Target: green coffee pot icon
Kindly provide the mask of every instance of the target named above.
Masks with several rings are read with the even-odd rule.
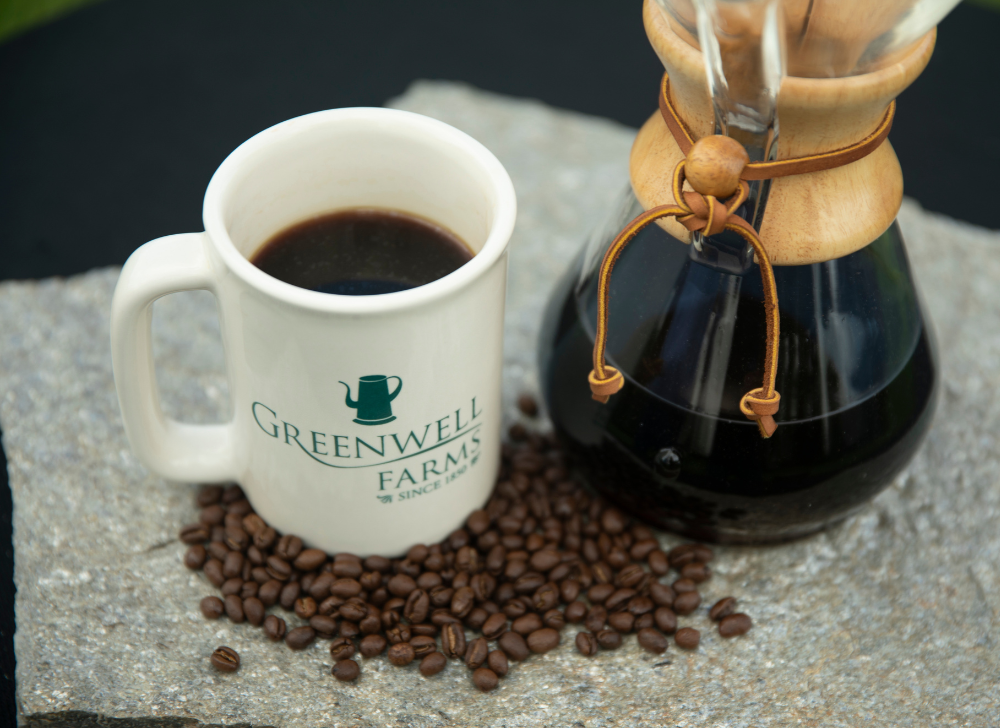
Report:
[[[387,423],[397,419],[392,413],[391,403],[399,393],[402,387],[402,380],[399,376],[370,375],[360,377],[358,385],[358,397],[356,401],[352,399],[350,386],[346,382],[340,381],[347,389],[345,402],[347,406],[357,410],[357,416],[353,421],[362,425],[377,425]],[[388,384],[388,379],[396,379],[399,383],[390,394]]]

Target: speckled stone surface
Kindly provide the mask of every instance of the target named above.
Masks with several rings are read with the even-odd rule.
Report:
[[[915,269],[937,329],[945,375],[938,415],[928,441],[903,476],[859,515],[820,535],[776,548],[719,548],[705,601],[734,593],[757,623],[751,634],[729,641],[719,639],[702,613],[686,620],[704,631],[700,650],[654,656],[641,652],[631,637],[620,651],[585,659],[572,648],[573,629],[566,629],[560,649],[515,666],[494,694],[480,695],[458,663],[431,680],[382,660],[364,661],[360,681],[346,686],[332,679],[325,642],[299,654],[269,643],[253,626],[204,621],[197,608],[200,597],[215,592],[202,575],[184,569],[177,529],[195,518],[191,485],[161,482],[137,463],[124,438],[111,376],[107,318],[117,270],[101,270],[69,280],[0,284],[0,415],[14,498],[17,601],[17,692],[23,725],[106,725],[104,718],[129,719],[113,725],[469,726],[1000,726],[1000,235],[925,213],[908,201],[901,215]],[[535,386],[534,352],[541,307],[555,279],[624,187],[631,129],[450,84],[418,83],[393,105],[437,117],[468,131],[494,150],[513,176],[521,207],[512,249],[506,354],[506,397]],[[158,302],[155,324],[159,377],[169,413],[195,422],[224,418],[228,402],[213,302],[207,294],[182,294]],[[224,676],[210,668],[207,656],[221,643],[235,647],[244,658],[240,672]]]

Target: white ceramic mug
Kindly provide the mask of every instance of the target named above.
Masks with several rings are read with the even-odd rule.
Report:
[[[137,456],[150,470],[171,481],[240,482],[256,511],[280,532],[293,533],[327,552],[397,555],[413,544],[440,541],[489,497],[499,465],[502,343],[508,243],[517,206],[511,181],[499,161],[477,141],[444,123],[407,112],[376,108],[351,108],[314,113],[278,124],[245,142],[224,161],[209,184],[202,210],[206,232],[168,236],[139,247],[124,266],[114,294],[111,325],[114,374],[126,432]],[[278,281],[247,260],[271,237],[293,224],[330,211],[356,207],[392,208],[427,218],[454,232],[477,253],[470,262],[436,281],[402,292],[368,296],[343,296],[315,292]],[[216,425],[186,424],[164,417],[153,370],[150,329],[152,302],[168,293],[197,289],[212,291],[218,303],[234,415],[230,422]]]

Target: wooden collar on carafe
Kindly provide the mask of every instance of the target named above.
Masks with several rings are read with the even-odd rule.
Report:
[[[621,372],[605,363],[610,278],[615,263],[626,246],[646,225],[660,218],[674,217],[690,231],[709,236],[728,230],[737,233],[753,247],[763,282],[766,328],[763,385],[745,394],[740,401],[740,409],[747,418],[756,422],[763,437],[770,437],[778,426],[772,416],[778,411],[780,396],[775,387],[779,342],[779,311],[775,280],[769,257],[755,229],[736,212],[750,194],[747,182],[827,170],[862,159],[873,151],[887,138],[895,112],[895,101],[891,102],[878,128],[859,142],[836,150],[790,159],[751,163],[744,147],[727,136],[711,135],[695,141],[673,106],[669,93],[669,78],[665,72],[660,86],[659,103],[661,114],[676,143],[686,156],[674,168],[672,188],[675,204],[654,207],[637,216],[618,234],[606,252],[599,271],[597,328],[593,353],[594,368],[588,378],[594,400],[604,403],[625,385]],[[684,190],[685,181],[694,191]]]

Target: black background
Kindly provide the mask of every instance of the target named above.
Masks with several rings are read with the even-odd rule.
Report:
[[[0,45],[0,280],[72,275],[99,266],[121,264],[139,244],[165,234],[201,230],[201,199],[212,172],[231,150],[257,132],[284,119],[325,108],[382,104],[418,78],[460,80],[494,92],[539,99],[552,105],[612,118],[637,128],[656,108],[656,84],[663,70],[644,37],[639,0],[505,0],[498,3],[304,0],[108,0]],[[937,51],[926,72],[899,99],[897,119],[890,138],[903,164],[907,193],[927,207],[983,226],[997,227],[992,179],[1000,159],[1000,105],[995,86],[1000,63],[993,49],[1000,35],[1000,15],[962,4],[940,25]],[[0,451],[0,692],[0,725],[13,724],[13,598],[10,502],[5,459]]]

